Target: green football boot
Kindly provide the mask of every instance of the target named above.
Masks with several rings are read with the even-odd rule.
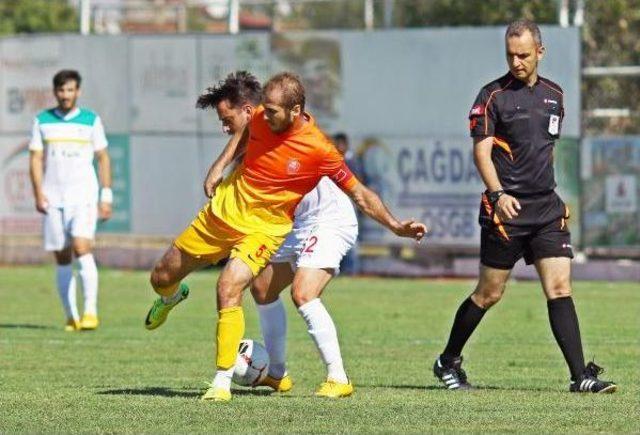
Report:
[[[181,283],[178,290],[179,298],[174,302],[166,304],[161,297],[156,300],[146,316],[145,323],[145,329],[151,330],[155,329],[162,325],[166,320],[169,313],[175,306],[187,298],[189,294],[189,288],[185,283]]]

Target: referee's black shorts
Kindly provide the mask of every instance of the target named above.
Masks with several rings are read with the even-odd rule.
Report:
[[[558,203],[549,208],[549,198],[533,201],[520,201],[523,208],[522,219],[526,219],[525,225],[517,225],[503,224],[492,215],[484,202],[480,212],[481,232],[481,264],[492,268],[508,270],[512,269],[518,260],[524,257],[526,264],[532,264],[536,261],[544,258],[561,257],[573,258],[570,232],[567,225],[569,214],[568,210],[554,192],[557,202],[552,198],[551,204]],[[540,218],[544,216],[556,215],[552,220]],[[536,224],[537,219],[544,221]],[[542,208],[545,213],[540,214]]]

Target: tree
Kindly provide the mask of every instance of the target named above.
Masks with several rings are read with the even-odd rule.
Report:
[[[2,0],[0,3],[0,35],[8,35],[22,33],[57,32],[74,32],[78,30],[78,17],[75,9],[64,0]]]
[[[532,19],[540,24],[557,23],[557,0],[483,0],[479,1],[459,0],[396,0],[394,24],[400,27],[445,26],[479,26],[507,24],[512,21],[522,18]]]
[[[590,66],[640,65],[640,0],[587,0],[586,5],[585,24],[583,30],[583,65]],[[631,118],[591,118],[583,126],[587,135],[615,134],[640,134],[640,76],[624,77],[604,77],[586,77],[583,83],[583,106],[585,110],[600,108],[628,108],[631,112]]]

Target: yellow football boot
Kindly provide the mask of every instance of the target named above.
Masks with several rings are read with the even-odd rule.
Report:
[[[203,401],[227,402],[230,401],[232,396],[230,391],[222,388],[210,386],[200,399]]]
[[[340,383],[332,379],[328,378],[325,382],[322,383],[317,391],[316,390],[315,396],[322,397],[334,398],[347,397],[354,393],[354,388],[351,382],[346,383]]]
[[[68,319],[65,325],[64,330],[66,332],[71,332],[80,331],[81,329],[81,324],[79,320],[73,319]]]
[[[99,323],[98,317],[96,315],[88,314],[84,314],[81,319],[80,322],[80,326],[82,330],[94,330],[98,327]]]
[[[277,392],[287,392],[291,390],[293,386],[293,383],[291,378],[287,373],[280,379],[275,378],[268,375],[259,383],[255,386],[266,386],[272,389]]]

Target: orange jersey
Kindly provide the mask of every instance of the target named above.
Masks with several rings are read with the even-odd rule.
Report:
[[[291,230],[294,211],[303,196],[314,188],[323,176],[328,176],[339,186],[344,189],[350,189],[358,182],[344,162],[343,157],[316,125],[312,116],[305,114],[307,122],[300,126],[280,134],[273,133],[264,119],[264,109],[261,105],[255,112],[249,124],[250,135],[245,155],[242,162],[234,172],[217,187],[211,203],[214,213],[231,227],[245,234],[249,234],[257,231],[276,236],[285,235]]]

